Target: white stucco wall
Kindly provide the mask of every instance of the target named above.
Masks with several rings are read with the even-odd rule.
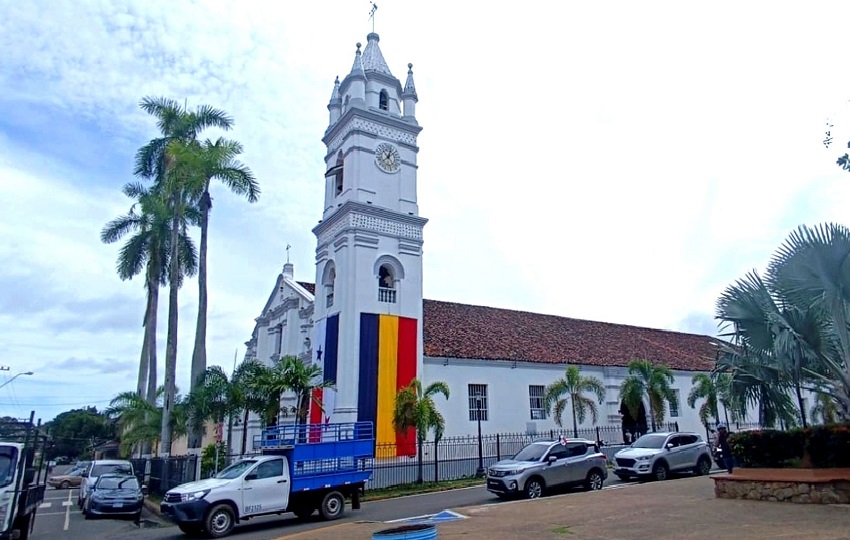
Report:
[[[529,399],[529,385],[547,386],[564,376],[566,364],[538,364],[523,362],[448,359],[425,357],[423,381],[426,385],[436,381],[446,382],[449,386],[451,395],[448,401],[439,396],[435,400],[446,421],[446,436],[459,436],[475,434],[477,430],[477,422],[469,420],[468,384],[487,384],[487,390],[489,419],[482,423],[482,433],[505,433],[526,432],[533,425],[540,432],[558,428],[550,414],[545,420],[532,420]],[[619,387],[627,375],[626,368],[614,367],[582,366],[582,375],[598,377],[606,387],[605,402],[599,406],[598,425],[620,425],[619,405]],[[679,392],[679,410],[677,416],[672,416],[668,410],[664,422],[678,422],[680,430],[690,430],[701,434],[705,431],[698,417],[697,410],[687,406],[686,399],[692,387],[691,380],[695,372],[683,371],[674,371],[673,388]],[[567,410],[563,419],[565,429],[573,427],[571,413]],[[591,429],[594,425],[589,417],[578,427]]]

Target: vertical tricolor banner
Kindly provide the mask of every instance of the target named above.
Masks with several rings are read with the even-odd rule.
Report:
[[[322,381],[336,385],[337,373],[338,342],[339,330],[339,313],[317,322],[315,337],[315,344],[313,348],[313,363],[323,368]],[[311,402],[309,424],[315,424],[330,423],[335,405],[337,389],[327,388],[315,388],[313,392],[313,398]]]
[[[395,445],[395,456],[415,456],[415,432],[412,428],[403,433],[396,433],[392,423],[397,392],[408,385],[417,375],[417,319],[394,316],[362,313],[360,323],[360,354],[358,400],[358,421],[372,421],[375,426],[377,445]]]

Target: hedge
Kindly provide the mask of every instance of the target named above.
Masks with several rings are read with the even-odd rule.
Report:
[[[808,460],[813,468],[843,468],[850,467],[850,424],[837,424],[806,428],[796,428],[785,431],[767,429],[729,434],[730,447],[737,463],[742,467],[765,468],[775,468],[800,466]]]

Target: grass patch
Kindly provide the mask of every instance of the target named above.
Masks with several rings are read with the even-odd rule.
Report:
[[[463,478],[461,479],[444,481],[436,483],[432,482],[420,484],[406,484],[373,490],[367,490],[362,497],[362,501],[373,501],[417,494],[439,492],[449,490],[482,485],[485,481],[480,478]]]
[[[557,526],[549,530],[551,532],[558,535],[570,535],[574,534],[574,532],[570,530],[570,528],[566,526]]]

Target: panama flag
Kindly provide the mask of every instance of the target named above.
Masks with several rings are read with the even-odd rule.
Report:
[[[339,330],[339,313],[317,322],[314,335],[315,339],[313,349],[313,362],[322,368],[322,381],[336,385],[337,373],[338,340]],[[337,390],[328,388],[314,388],[313,393],[313,398],[311,402],[309,424],[325,424],[330,423],[335,405]]]

